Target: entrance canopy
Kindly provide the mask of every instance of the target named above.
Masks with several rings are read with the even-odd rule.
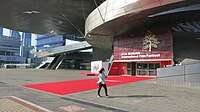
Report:
[[[82,35],[84,34],[84,30],[85,20],[91,11],[95,9],[97,5],[101,4],[102,0],[49,0],[2,0],[0,6],[1,7],[0,12],[0,27],[3,27],[15,30],[26,32],[51,35],[52,34],[73,34]]]

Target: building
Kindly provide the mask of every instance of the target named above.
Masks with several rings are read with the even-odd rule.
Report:
[[[65,36],[60,35],[58,36],[54,36],[56,35],[50,36],[38,35],[36,40],[37,42],[36,46],[38,51],[47,50],[50,48],[60,47],[61,46],[65,45]]]
[[[139,0],[107,0],[92,12],[91,12],[86,21],[85,29],[86,40],[95,47],[94,50],[95,55],[94,56],[94,60],[102,60],[104,61],[113,55],[114,55],[114,60],[110,71],[110,75],[124,74],[127,75],[152,76],[156,76],[156,69],[158,68],[167,66],[182,62],[186,59],[191,59],[200,60],[200,18],[199,14],[200,10],[200,6],[199,2],[195,1],[183,0],[167,0],[161,1]]]
[[[4,28],[0,27],[0,36],[4,35],[3,34],[3,29]]]
[[[73,35],[62,35],[54,36],[56,35],[50,36],[38,35],[37,40],[36,38],[37,44],[36,46],[38,51],[45,50],[52,48],[58,47],[71,44],[78,43],[86,40],[85,39],[85,38]]]
[[[31,35],[33,34],[29,33],[22,33],[22,46],[31,47],[31,42],[32,36]]]
[[[10,35],[12,38],[16,38],[20,39],[21,37],[21,36],[18,31],[12,30],[10,30]]]
[[[30,10],[17,16],[24,19],[17,19],[14,21],[7,22],[8,17],[15,18],[15,15],[8,15],[11,13],[18,13],[17,11],[21,8],[16,6],[16,10],[7,10],[7,13],[0,12],[0,14],[5,16],[0,16],[0,24],[5,27],[15,29],[19,29],[23,31],[32,32],[40,34],[47,34],[51,35],[55,34],[60,35],[78,35],[86,38],[86,39],[93,47],[93,60],[101,60],[105,61],[114,55],[114,60],[110,71],[114,74],[141,75],[155,76],[156,68],[176,64],[174,63],[183,62],[186,58],[199,60],[199,27],[200,15],[199,16],[200,9],[200,0],[108,0],[104,1],[100,0],[67,0],[59,2],[56,0],[52,0],[50,5],[47,0],[43,2],[50,8],[44,8],[41,14],[39,9],[35,11]],[[37,39],[42,42],[37,45],[40,50],[47,50],[51,47],[61,46],[64,42],[61,38],[54,38],[54,36],[45,36]],[[30,1],[21,0],[16,2],[19,4],[23,4],[24,8],[30,8]],[[40,4],[39,0],[31,1],[31,5],[35,6],[39,6]],[[5,3],[0,5],[7,6],[14,6],[13,4],[6,0]],[[63,51],[60,55],[68,54]],[[30,20],[32,24],[30,28]],[[63,10],[56,10],[61,8]],[[51,4],[57,4],[56,6]],[[31,18],[27,18],[31,15]]]
[[[87,63],[90,63],[92,58],[91,59],[92,49],[88,50],[85,50],[83,44],[82,46],[82,42],[85,42],[85,38],[74,35],[56,36],[41,36],[39,35],[37,39],[37,44],[36,46],[38,51],[37,54],[41,54],[37,56],[41,56],[44,52],[44,54],[47,53],[52,54],[47,56],[51,56],[55,57],[53,61],[48,68],[51,69],[55,69],[60,68],[64,69],[68,68],[73,69],[87,69],[89,64]],[[63,52],[63,49],[72,48],[79,46],[79,48],[81,44],[82,49],[80,50],[72,50],[68,52],[66,51]],[[52,51],[61,52],[53,55]],[[44,62],[46,58],[45,59],[43,55]]]
[[[25,57],[21,57],[20,54],[20,39],[12,38],[4,36],[1,36],[0,39],[0,65],[3,66],[5,64],[20,64],[25,63]]]
[[[21,57],[25,57],[26,59],[25,63],[28,63],[28,60],[32,60],[30,59],[34,57],[34,55],[29,52],[34,48],[31,46],[32,34],[30,33],[26,33],[22,32],[24,33],[21,32],[21,36],[19,32],[19,31],[12,30],[8,29],[6,29],[7,31],[3,31],[4,28],[2,28],[2,36],[4,32],[6,32],[7,37],[10,38],[16,39],[20,40],[20,55]]]
[[[31,33],[22,33],[21,42],[20,50],[21,48],[20,56],[28,58],[27,59],[26,61],[27,63],[29,58],[33,58],[34,57],[33,54],[30,53],[30,52],[33,48],[31,45],[31,39],[32,41]]]
[[[23,14],[19,14],[17,17],[22,19],[15,19],[15,21],[10,21],[10,18],[16,18],[16,15],[10,15],[10,13],[18,14],[22,7],[24,8],[22,9],[30,9],[31,6],[36,7],[40,5],[41,5],[41,1],[39,0],[29,1],[23,0],[21,0],[14,3],[15,2],[4,2],[4,4],[0,4],[3,8],[4,6],[11,7],[16,6],[16,7],[6,10],[0,12],[0,21],[0,25],[4,27],[9,28],[13,30],[18,30],[26,32],[31,32],[36,34],[49,35],[71,35],[73,38],[73,35],[77,35],[77,37],[84,37],[85,26],[85,22],[86,18],[92,10],[93,10],[100,4],[105,0],[71,0],[61,1],[53,0],[49,5],[49,1],[44,1],[42,4],[46,4],[46,8],[40,8],[36,10],[32,11],[33,10],[22,11]],[[50,50],[47,48],[63,45],[65,45],[65,42],[72,42],[77,43],[72,40],[64,40],[59,42],[58,38],[52,39],[56,41],[54,43],[51,39],[47,40],[48,36],[46,39],[48,42],[49,40],[53,42],[50,42],[46,43],[44,37],[43,39],[41,38],[37,40],[38,42],[36,47],[40,50],[37,51],[48,50]],[[75,57],[79,58],[88,57],[81,54],[80,55]],[[68,54],[68,51],[60,53],[60,55],[67,54]],[[89,58],[91,61],[91,53],[87,53],[89,54]],[[77,50],[73,52],[75,56],[76,52],[80,52]],[[14,4],[18,4],[23,6],[18,6]],[[69,54],[67,58],[71,58]],[[57,10],[57,9],[61,9],[62,10]],[[6,12],[8,13],[3,13]],[[82,56],[84,57],[79,57]]]

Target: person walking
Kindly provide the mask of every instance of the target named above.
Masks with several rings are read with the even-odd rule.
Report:
[[[98,97],[101,97],[100,92],[101,92],[101,88],[104,87],[106,97],[108,97],[107,88],[106,82],[105,79],[106,78],[108,77],[105,75],[105,69],[103,68],[101,68],[99,72],[98,78],[99,78],[98,82],[96,83],[99,85],[98,90]]]

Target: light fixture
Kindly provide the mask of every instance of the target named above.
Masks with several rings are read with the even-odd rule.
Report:
[[[32,13],[33,13],[37,14],[41,12],[36,11],[32,11]]]
[[[30,14],[39,14],[40,12],[34,10],[32,11],[25,11],[21,13]]]
[[[64,22],[62,21],[58,21],[59,24],[62,24]]]

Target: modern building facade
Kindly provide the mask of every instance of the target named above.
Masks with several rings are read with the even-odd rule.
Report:
[[[101,58],[102,50],[105,54],[109,54],[114,55],[114,60],[110,71],[110,75],[124,74],[129,75],[156,76],[156,69],[161,67],[165,67],[171,65],[182,62],[186,59],[191,59],[200,60],[200,39],[199,41],[200,33],[200,14],[200,5],[199,1],[189,0],[157,0],[153,1],[149,0],[107,0],[93,11],[91,13],[87,18],[85,28],[86,40],[95,47],[99,49],[96,53],[96,60],[104,60],[109,59],[109,55],[107,57]]]
[[[25,57],[28,59],[29,58],[33,58],[34,57],[33,54],[30,53],[30,52],[33,48],[33,46],[31,46],[32,34],[30,33],[22,33],[21,42],[20,50],[21,48],[20,52],[20,56]]]
[[[2,28],[2,35],[6,35],[8,38],[12,38],[15,39],[20,40],[20,56],[26,58],[25,64],[26,62],[27,64],[29,59],[31,62],[31,58],[34,58],[34,55],[29,52],[33,49],[33,46],[31,46],[32,36],[32,34],[30,33],[26,33],[13,30],[7,29]]]
[[[25,57],[21,57],[20,54],[20,39],[12,38],[4,36],[1,36],[0,39],[0,65],[3,66],[5,64],[20,64],[25,63]]]
[[[52,0],[51,2],[47,1],[40,2],[42,1],[38,0],[30,1],[23,0],[19,0],[21,1],[11,2],[7,1],[0,5],[2,8],[4,10],[0,12],[0,21],[0,26],[6,27],[7,28],[24,32],[31,32],[36,34],[49,35],[76,35],[76,37],[84,37],[85,25],[85,21],[90,12],[93,10],[105,0],[68,0],[62,1]],[[42,42],[37,44],[37,47],[41,50],[46,50],[50,47],[59,46],[64,42],[68,43],[76,43],[75,41],[68,39],[70,40],[66,40],[63,42],[58,42],[58,38],[54,39],[56,43],[47,43],[47,44]],[[29,8],[32,7],[38,7],[37,10],[36,9],[32,10]],[[45,7],[39,7],[42,4],[46,4]],[[18,14],[21,9],[22,13],[23,14]],[[28,10],[22,11],[22,10],[26,9],[30,9],[31,10]],[[14,5],[19,3],[19,6]],[[63,52],[59,54],[62,56]],[[14,15],[10,15],[11,12]],[[78,52],[76,51],[78,50],[74,51],[72,52]],[[45,39],[41,39],[41,41],[43,40]],[[83,49],[85,49],[84,47],[83,45]],[[67,54],[69,53],[65,53],[63,54]],[[8,7],[13,7],[11,8]],[[3,12],[8,12],[6,13]],[[46,47],[44,48],[41,47]]]
[[[56,35],[50,36],[38,35],[36,41],[37,41],[37,45],[36,46],[38,51],[46,50],[50,48],[60,47],[61,46],[65,45],[65,36],[60,35],[58,36],[54,36]]]
[[[3,29],[4,28],[0,27],[0,36],[4,35],[3,34]]]
[[[84,47],[87,47],[87,44],[82,44],[85,42],[85,38],[84,37],[80,37],[76,35],[67,35],[63,36],[40,36],[35,40],[37,40],[37,44],[36,46],[38,51],[37,54],[40,57],[44,55],[46,54],[44,53],[52,54],[47,56],[51,56],[55,57],[51,64],[47,67],[50,69],[66,68],[75,69],[86,69],[88,68],[87,64],[91,62],[92,50],[93,49],[87,50],[85,50]],[[75,50],[73,49],[77,47],[80,47],[81,50]],[[66,51],[68,50],[66,49],[71,49],[70,51]],[[64,50],[65,48],[66,50]]]
[[[29,10],[21,13],[25,13],[17,17],[22,19],[14,19],[17,21],[10,21],[13,23],[6,22],[15,17],[15,15],[3,16],[0,17],[0,24],[8,28],[17,29],[20,27],[21,31],[33,32],[33,33],[54,35],[52,34],[63,35],[78,35],[86,38],[86,39],[93,47],[93,60],[101,60],[105,61],[114,55],[114,60],[111,68],[112,74],[142,75],[155,76],[155,71],[157,67],[162,67],[183,61],[187,58],[192,59],[199,60],[199,27],[200,15],[199,16],[200,9],[200,0],[107,0],[103,2],[100,0],[70,0],[62,1],[52,0],[50,4],[47,0],[43,2],[46,6],[33,11]],[[64,43],[59,37],[52,41],[51,37],[43,37],[39,39],[38,48],[47,50],[50,47],[62,45]],[[32,6],[38,6],[41,2],[38,0],[31,1],[21,0],[14,3],[25,4],[23,9]],[[17,6],[12,9],[6,9],[10,6],[15,6],[8,1],[1,6],[10,12],[15,13],[22,8]],[[0,13],[1,15],[5,15],[5,13]],[[31,27],[26,27],[30,25],[31,20]],[[67,54],[62,52],[61,55]],[[28,18],[31,14],[32,18]],[[44,13],[40,13],[41,10]]]
[[[10,35],[12,38],[16,38],[20,39],[21,37],[20,33],[19,32],[14,30],[10,30]]]

